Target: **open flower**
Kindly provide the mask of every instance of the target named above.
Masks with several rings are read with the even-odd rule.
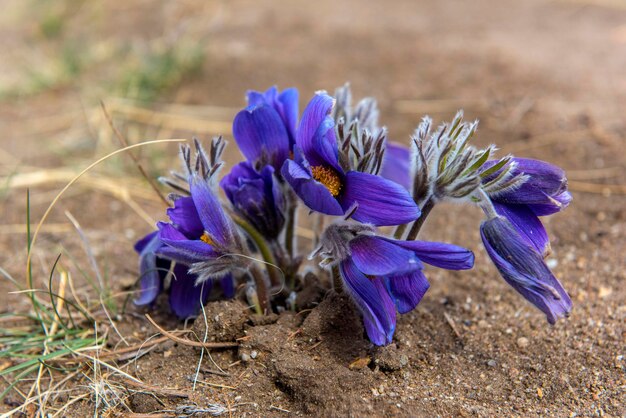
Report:
[[[347,223],[328,226],[321,239],[321,245],[316,253],[326,257],[326,262],[337,263],[346,290],[352,297],[363,315],[365,330],[370,340],[377,345],[390,344],[394,333],[396,321],[396,309],[401,313],[406,313],[415,308],[429,288],[429,284],[423,273],[424,263],[445,269],[460,270],[473,268],[474,255],[470,250],[450,244],[420,241],[402,241],[375,235],[372,227]]]
[[[185,264],[191,267],[189,272],[197,276],[196,282],[200,283],[209,279],[223,277],[246,262],[236,256],[243,253],[241,240],[231,221],[224,212],[219,201],[212,191],[208,183],[200,176],[196,174],[192,174],[189,181],[191,197],[179,197],[175,202],[175,206],[167,211],[171,223],[158,222],[159,238],[164,245],[156,252],[159,256]]]
[[[234,166],[229,174],[222,179],[220,184],[236,212],[250,223],[268,239],[275,239],[282,231],[285,221],[284,213],[285,203],[281,190],[274,178],[274,170],[272,166],[265,166],[258,173],[247,161]]]
[[[233,122],[233,135],[241,151],[251,165],[256,169],[269,165],[279,170],[290,154],[295,140],[295,127],[297,122],[298,106],[298,93],[296,89],[288,89],[279,94],[276,88],[272,87],[266,93],[248,92],[249,106],[237,114]]]
[[[134,300],[135,304],[141,306],[153,304],[157,297],[165,288],[165,280],[170,274],[171,278],[168,290],[169,296],[169,304],[171,309],[177,317],[184,319],[197,315],[202,305],[207,302],[213,286],[212,281],[197,285],[195,276],[188,273],[188,266],[176,263],[172,269],[172,262],[156,255],[159,248],[163,246],[158,235],[158,231],[154,231],[138,241],[135,245],[135,250],[139,253],[140,271],[140,289],[138,297]],[[224,296],[231,299],[234,295],[233,277],[227,274],[220,282]]]
[[[296,143],[293,160],[286,160],[280,172],[296,193],[310,209],[329,215],[342,215],[356,205],[359,206],[353,216],[355,220],[376,225],[397,225],[410,222],[419,217],[420,211],[406,189],[394,182],[372,174],[350,170],[345,173],[339,162],[337,141],[335,134],[335,122],[329,115],[333,106],[333,98],[323,92],[315,95],[304,111],[296,135]]]
[[[488,254],[507,283],[525,298],[539,309],[546,314],[549,323],[554,324],[559,317],[569,316],[572,306],[571,299],[562,286],[545,264],[542,256],[528,240],[521,236],[517,229],[505,218],[501,216],[496,216],[483,222],[480,227],[481,237]]]

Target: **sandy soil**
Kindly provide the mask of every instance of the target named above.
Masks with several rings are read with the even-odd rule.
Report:
[[[148,384],[180,388],[189,398],[134,393],[126,402],[134,413],[148,413],[193,403],[202,406],[217,404],[233,407],[232,416],[625,416],[626,408],[626,277],[624,272],[626,244],[626,76],[626,8],[621,1],[457,1],[331,2],[280,2],[233,1],[200,5],[195,2],[108,2],[93,13],[85,6],[70,19],[69,33],[97,43],[100,38],[136,42],[185,35],[199,40],[206,55],[202,75],[185,79],[158,101],[162,103],[240,107],[247,89],[262,89],[274,84],[299,87],[303,101],[319,88],[331,90],[349,80],[356,96],[375,95],[380,101],[383,119],[395,141],[405,141],[424,113],[440,121],[451,117],[458,108],[464,108],[468,117],[482,120],[476,141],[480,146],[496,142],[504,153],[547,160],[567,169],[574,200],[568,210],[545,221],[553,242],[550,262],[575,303],[572,316],[553,327],[501,280],[479,244],[479,212],[454,206],[439,206],[428,221],[422,237],[465,245],[476,252],[476,267],[468,272],[427,271],[432,286],[417,310],[400,318],[393,345],[378,349],[365,340],[358,316],[346,298],[330,293],[313,310],[263,320],[250,316],[240,302],[210,303],[207,314],[210,340],[227,342],[244,336],[238,348],[211,351],[212,361],[204,357],[200,383],[194,392],[189,377],[195,373],[200,350],[171,343],[161,345],[125,369]],[[87,155],[102,155],[108,142],[98,140],[107,126],[94,124],[82,111],[106,96],[106,91],[91,91],[105,70],[92,69],[75,80],[40,93],[0,102],[0,144],[3,173],[29,171],[31,167],[84,167]],[[137,260],[129,256],[133,240],[149,230],[149,225],[110,195],[81,189],[69,195],[51,215],[49,224],[67,224],[63,209],[75,214],[117,290],[132,282]],[[0,266],[19,279],[24,276],[24,234],[12,229],[24,221],[24,189],[9,189],[1,198]],[[81,257],[80,242],[71,229],[41,235],[34,268],[47,272],[62,245]],[[32,26],[21,20],[2,26],[2,45],[14,56],[29,43]],[[186,129],[142,127],[136,134],[145,138],[230,134],[197,124]],[[119,327],[130,343],[140,343],[154,332],[142,314],[121,317]],[[31,188],[33,219],[39,219],[61,182]],[[93,402],[86,400],[73,405],[71,416],[93,415]],[[26,309],[25,301],[5,295],[4,313]],[[164,217],[160,204],[139,198],[147,213],[156,219]],[[0,63],[9,80],[20,80],[19,68],[7,61]],[[162,303],[153,316],[161,323],[175,328]],[[21,398],[13,393],[0,410],[14,408]],[[175,162],[159,155],[158,169]],[[133,171],[121,162],[106,169]],[[215,375],[216,365],[228,371],[228,376]],[[90,17],[97,20],[93,26],[79,24]],[[205,323],[196,323],[195,330],[202,336]],[[75,113],[68,126],[58,121]],[[4,293],[13,289],[3,281],[0,287]],[[42,54],[43,47],[34,47],[33,55]]]

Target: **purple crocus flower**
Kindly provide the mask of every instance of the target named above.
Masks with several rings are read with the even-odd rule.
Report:
[[[163,246],[158,235],[158,231],[154,231],[138,241],[135,245],[135,250],[139,253],[140,267],[140,289],[138,297],[134,300],[135,304],[141,306],[153,304],[157,297],[164,289],[164,282],[170,270],[172,262],[157,255],[159,248]],[[182,319],[197,315],[202,305],[207,302],[212,289],[212,282],[209,281],[201,285],[196,285],[196,277],[188,273],[188,267],[181,264],[175,264],[170,275],[172,279],[168,290],[170,307],[176,316]],[[233,278],[229,275],[220,280],[224,296],[231,299],[234,295]]]
[[[299,94],[297,88],[288,88],[279,93],[277,88],[273,86],[263,93],[255,91],[247,91],[248,106],[259,106],[265,104],[269,105],[278,112],[289,136],[290,150],[295,143],[296,128],[298,119],[298,102]]]
[[[529,243],[541,254],[546,254],[549,249],[549,239],[546,231],[538,217],[553,214],[566,208],[572,199],[571,195],[567,190],[567,181],[564,171],[558,167],[543,161],[523,158],[513,158],[514,167],[510,172],[511,176],[525,175],[528,179],[519,187],[489,196],[497,213],[508,219],[523,239]],[[483,179],[483,183],[489,182],[501,172],[497,171]],[[487,161],[483,167],[483,171],[488,169],[494,165],[497,161]]]
[[[249,222],[268,239],[275,239],[281,231],[284,225],[285,219],[284,215],[285,203],[280,187],[274,177],[274,167],[267,165],[258,172],[246,161],[234,166],[229,174],[222,179],[220,184],[237,213]]]
[[[379,225],[397,225],[413,221],[420,215],[420,211],[406,189],[394,182],[372,174],[352,170],[344,171],[339,163],[338,148],[335,132],[335,122],[330,115],[334,100],[327,93],[321,92],[316,94],[305,109],[296,134],[296,142],[293,160],[287,160],[281,170],[283,177],[307,206],[311,209],[325,214],[339,216],[358,206],[352,217],[357,221]]]
[[[512,176],[523,174],[529,177],[519,188],[499,193],[492,197],[492,201],[507,204],[525,205],[537,216],[544,216],[553,214],[562,210],[567,207],[572,198],[567,189],[567,179],[563,170],[556,166],[543,161],[524,158],[512,158],[511,161],[516,164],[510,172]],[[498,161],[488,161],[483,166],[483,171],[494,165]],[[498,175],[499,171],[484,178],[483,183],[487,182]]]
[[[572,300],[544,262],[542,254],[526,239],[520,235],[517,229],[505,218],[501,216],[496,216],[485,221],[481,225],[480,230],[483,243],[490,257],[507,283],[525,298],[539,309],[546,314],[549,323],[554,324],[559,317],[569,316],[572,306]]]
[[[279,170],[292,151],[295,140],[295,128],[297,123],[298,107],[298,91],[294,89],[287,89],[279,94],[277,88],[273,87],[264,93],[252,91],[248,92],[249,106],[237,114],[233,122],[233,135],[242,153],[255,169],[271,164],[275,169]]]
[[[233,270],[242,265],[242,261],[237,255],[243,253],[241,240],[231,221],[224,212],[218,199],[214,194],[206,180],[197,174],[191,174],[189,182],[191,197],[178,197],[173,208],[167,210],[171,223],[158,222],[159,238],[164,245],[156,252],[159,256],[185,264],[191,267],[189,272],[196,275],[198,283],[211,279],[224,277]]]
[[[365,225],[335,224],[326,229],[321,241],[321,246],[317,253],[337,261],[346,291],[351,295],[363,315],[365,330],[370,340],[377,345],[389,344],[392,340],[396,323],[396,309],[401,313],[406,313],[415,308],[429,288],[429,284],[423,273],[424,263],[447,269],[456,270],[471,269],[475,258],[470,250],[450,244],[420,241],[404,241],[373,235],[373,229]]]

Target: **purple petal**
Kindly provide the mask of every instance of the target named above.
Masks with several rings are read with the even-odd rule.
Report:
[[[233,234],[232,225],[223,210],[220,202],[211,189],[208,183],[198,176],[192,176],[190,180],[190,189],[192,198],[198,214],[205,230],[213,241],[227,247],[233,240]]]
[[[399,184],[409,191],[411,184],[410,150],[409,149],[401,145],[391,142],[387,142],[380,176],[395,182]]]
[[[350,241],[351,258],[354,263],[363,274],[376,276],[393,275],[409,272],[423,268],[423,265],[412,251],[408,251],[390,241],[374,236],[360,236]]]
[[[226,276],[221,279],[220,280],[220,286],[222,290],[223,294],[225,298],[230,299],[234,297],[235,293],[235,285],[234,280],[231,274],[227,274]]]
[[[345,286],[346,291],[352,296],[363,316],[365,329],[370,340],[377,345],[385,345],[391,343],[396,324],[396,315],[394,303],[387,292],[382,279],[378,278],[369,279],[359,271],[357,267],[351,261],[347,260],[340,264],[340,270]]]
[[[149,233],[145,236],[137,241],[134,246],[135,251],[140,254],[155,238],[158,235],[159,231],[157,230],[158,231],[153,231]]]
[[[170,287],[169,303],[172,310],[180,319],[185,319],[193,316],[197,316],[201,309],[202,305],[206,304],[212,287],[212,282],[209,280],[202,283],[203,284],[196,285],[194,276],[187,273],[187,267],[182,265],[177,264],[174,268],[174,275]]]
[[[157,267],[156,261],[157,255],[153,254],[150,256],[142,257],[140,260],[140,288],[138,296],[134,301],[135,304],[141,306],[151,304],[156,298],[161,290],[162,282],[160,272]]]
[[[197,256],[170,246],[164,245],[156,253],[159,258],[183,264],[188,265],[205,260],[207,258],[198,258]]]
[[[330,113],[334,104],[334,99],[326,93],[317,93],[308,104],[303,113],[297,133],[297,143],[305,152],[314,146],[311,143],[320,125]]]
[[[304,169],[301,165],[292,160],[287,160],[283,166],[281,172],[284,179],[288,182],[295,192],[310,209],[325,214],[338,216],[344,213],[343,209],[325,186],[312,178],[311,174]]]
[[[282,165],[283,161],[288,158],[290,149],[289,139],[287,131],[281,118],[277,111],[267,104],[263,104],[259,106],[250,106],[236,115],[233,124],[233,135],[241,151],[247,160],[255,164],[259,161],[262,165],[271,164],[278,168]]]
[[[298,90],[294,88],[289,88],[284,90],[279,95],[276,86],[270,88],[264,93],[253,91],[247,92],[248,102],[249,106],[259,106],[263,104],[267,104],[273,107],[279,114],[286,128],[290,142],[290,150],[295,142],[297,121],[298,117]]]
[[[514,158],[513,160],[518,164],[513,173],[523,173],[530,176],[529,182],[525,183],[526,186],[541,190],[550,195],[555,195],[565,190],[567,186],[567,181],[564,170],[559,167],[549,163],[539,160],[523,158]]]
[[[390,277],[385,279],[389,293],[393,299],[398,310],[402,314],[406,313],[414,309],[419,303],[431,285],[429,283],[421,270],[402,275]]]
[[[188,237],[199,238],[204,232],[204,228],[200,219],[192,198],[190,197],[179,197],[174,203],[175,207],[167,209],[167,214],[173,223],[182,233]]]
[[[517,189],[505,192],[494,196],[492,200],[504,203],[536,205],[540,208],[543,207],[549,208],[547,212],[553,213],[560,210],[565,207],[555,197],[567,191],[567,180],[564,172],[561,168],[543,161],[531,159],[519,158],[515,158],[512,160],[518,164],[512,171],[512,175],[523,174],[529,175],[529,179]],[[492,160],[484,164],[483,170],[492,166],[497,162]],[[499,172],[486,177],[483,182],[491,181]]]
[[[278,101],[281,105],[281,109],[280,114],[287,128],[290,139],[291,147],[295,144],[297,122],[298,120],[298,104],[299,94],[297,88],[289,88],[284,90],[278,97]]]
[[[507,283],[525,298],[539,309],[546,314],[547,319],[550,324],[554,324],[559,317],[569,316],[572,306],[571,299],[562,286],[545,264],[541,255],[519,235],[509,221],[502,217],[498,217],[482,222],[480,230],[483,243],[490,257]]]
[[[552,196],[550,200],[546,203],[542,203],[528,204],[527,206],[534,212],[536,216],[545,216],[553,214],[559,212],[564,209],[568,206],[572,199],[571,195],[567,190],[555,196]]]
[[[369,223],[379,226],[399,225],[413,221],[420,216],[420,211],[407,190],[395,182],[371,174],[353,171],[346,173],[344,188],[339,200],[345,212],[351,208],[354,203],[358,203],[358,208],[352,218],[363,223]]]
[[[161,241],[172,248],[177,251],[173,253],[158,251],[158,253],[164,256],[179,253],[188,257],[187,258],[179,261],[188,263],[190,259],[194,261],[192,262],[203,261],[220,256],[215,251],[212,246],[201,240],[190,240],[177,230],[170,224],[160,222],[158,225],[160,232],[159,236]]]
[[[437,242],[417,241],[407,241],[386,239],[395,244],[413,252],[421,261],[434,266],[451,270],[461,270],[472,269],[474,262],[474,257],[473,252],[465,248],[450,244]]]
[[[268,164],[258,172],[253,169],[249,162],[245,161],[233,167],[230,173],[223,177],[220,183],[225,193],[232,204],[235,211],[259,230],[266,238],[273,239],[277,237],[284,225],[284,201],[281,190],[274,178],[274,168]]]
[[[269,89],[264,93],[259,92],[251,90],[247,92],[247,99],[249,107],[258,107],[264,104],[271,104],[276,95],[277,91],[275,86]]]
[[[163,272],[159,269],[170,263],[158,259],[156,252],[163,244],[159,238],[158,231],[154,231],[146,236],[135,245],[141,249],[139,260],[140,278],[140,288],[138,296],[133,302],[137,305],[144,305],[151,304],[156,298],[160,292],[162,287],[162,280]]]
[[[496,212],[510,221],[512,225],[523,239],[537,250],[539,254],[545,255],[549,248],[549,237],[543,225],[536,215],[525,205],[509,205],[493,202]]]
[[[307,106],[303,114],[297,134],[297,145],[301,148],[309,163],[313,166],[318,166],[331,167],[339,173],[344,173],[338,162],[338,154],[337,141],[335,135],[335,121],[329,115],[333,105],[334,99],[325,93],[318,93]]]

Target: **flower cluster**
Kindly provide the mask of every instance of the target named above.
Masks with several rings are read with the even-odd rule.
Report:
[[[235,115],[232,134],[245,160],[235,165],[218,181],[225,141],[218,136],[206,151],[197,140],[179,150],[184,169],[160,180],[172,190],[168,212],[169,222],[158,222],[156,230],[140,240],[135,247],[139,254],[140,284],[136,305],[153,305],[161,292],[168,292],[171,310],[180,318],[193,317],[211,297],[234,297],[239,293],[260,313],[296,308],[294,295],[302,288],[301,271],[314,269],[319,280],[349,294],[362,314],[365,331],[375,345],[391,343],[398,315],[414,310],[430,286],[425,274],[425,264],[451,270],[472,269],[475,257],[471,251],[453,244],[415,240],[426,218],[440,201],[458,201],[480,206],[486,216],[479,229],[487,253],[507,283],[544,313],[551,324],[571,311],[571,299],[543,261],[549,250],[549,238],[539,218],[563,210],[571,200],[563,170],[544,162],[510,157],[493,160],[494,145],[480,150],[469,144],[478,124],[464,122],[462,113],[431,132],[432,121],[425,117],[411,138],[410,148],[387,140],[387,129],[378,125],[379,114],[375,99],[365,98],[352,107],[350,89],[346,84],[332,95],[318,91],[299,116],[297,89],[248,92],[248,106]],[[297,240],[298,212],[307,217],[302,221],[315,235],[309,245],[309,260],[322,259],[318,264],[305,264],[306,242]]]

